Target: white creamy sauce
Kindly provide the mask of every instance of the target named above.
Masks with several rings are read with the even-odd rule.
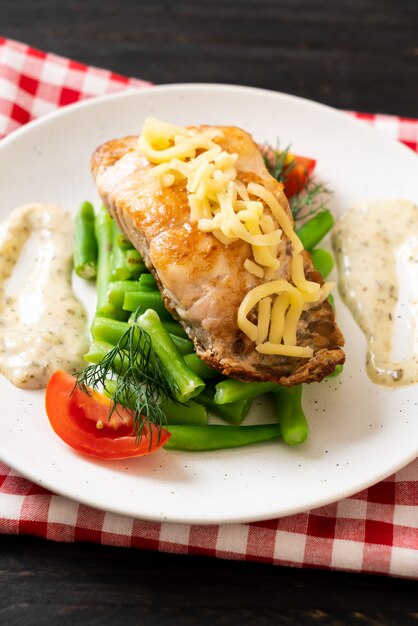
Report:
[[[367,342],[366,368],[372,381],[382,385],[393,387],[418,383],[418,206],[403,200],[374,200],[361,203],[348,210],[338,221],[334,230],[333,241],[339,272],[339,289],[341,296],[365,335]]]
[[[0,372],[18,387],[33,389],[45,387],[51,374],[58,368],[73,373],[83,368],[83,355],[88,347],[87,317],[83,306],[74,293],[71,286],[73,231],[72,220],[64,210],[56,205],[38,204],[30,204],[14,209],[8,220],[0,226]]]

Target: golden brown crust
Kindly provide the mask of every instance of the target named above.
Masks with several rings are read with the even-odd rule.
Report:
[[[312,346],[315,355],[309,360],[260,354],[254,349],[254,345],[237,327],[237,310],[245,294],[252,288],[263,281],[243,271],[243,261],[251,255],[250,246],[241,240],[226,247],[210,234],[203,233],[189,221],[190,210],[184,185],[179,184],[169,188],[162,188],[156,178],[147,175],[151,165],[136,150],[137,137],[128,137],[108,142],[99,148],[92,157],[92,172],[102,199],[122,229],[142,254],[147,265],[156,278],[167,307],[182,324],[193,341],[198,355],[207,363],[227,375],[243,380],[271,381],[284,385],[293,385],[320,380],[332,372],[336,365],[344,361],[343,338],[336,324],[332,307],[326,302],[302,314],[297,333],[298,345]],[[239,154],[237,165],[239,177],[246,182],[253,180],[261,183],[272,192],[290,217],[291,213],[281,185],[268,174],[258,148],[247,133],[234,127],[222,127],[224,139],[218,141],[223,148]],[[284,236],[279,249],[282,277],[288,279],[290,275],[291,244]],[[322,284],[322,278],[314,268],[309,253],[304,252],[304,261],[306,277]]]

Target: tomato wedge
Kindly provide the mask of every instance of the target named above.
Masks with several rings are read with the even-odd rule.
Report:
[[[58,371],[53,374],[48,383],[46,391],[45,402],[46,411],[51,425],[56,434],[67,444],[81,453],[101,459],[122,459],[141,456],[154,452],[163,446],[171,435],[165,429],[159,430],[155,425],[144,425],[141,438],[139,442],[133,433],[133,416],[119,404],[109,420],[109,415],[112,405],[112,401],[103,395],[91,389],[86,393],[79,388],[75,387],[76,379],[72,376],[62,371]]]
[[[286,158],[286,180],[284,190],[286,197],[289,198],[304,189],[310,176],[315,168],[316,160],[311,158],[289,153]]]

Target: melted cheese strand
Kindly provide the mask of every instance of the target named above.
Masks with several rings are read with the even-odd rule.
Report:
[[[163,163],[176,158],[180,159],[191,158],[195,158],[197,149],[205,149],[207,150],[218,147],[212,140],[216,137],[224,136],[220,130],[212,128],[197,134],[189,130],[161,122],[152,118],[147,118],[138,141],[138,146],[140,150],[149,161],[155,163]],[[170,146],[170,140],[174,140],[175,137],[176,142]],[[166,141],[161,141],[163,137]]]
[[[310,357],[313,351],[306,347],[297,347],[297,327],[303,311],[317,305],[327,297],[332,287],[329,282],[322,286],[306,279],[304,270],[303,245],[294,230],[292,221],[273,193],[261,184],[250,182],[247,186],[239,179],[236,167],[238,155],[224,151],[216,140],[224,138],[221,129],[209,128],[202,131],[183,128],[148,118],[145,123],[137,145],[148,160],[156,166],[149,173],[159,177],[163,186],[170,186],[185,179],[190,211],[190,221],[196,223],[199,230],[210,233],[225,246],[240,240],[251,246],[253,257],[243,261],[244,269],[256,277],[268,281],[248,291],[239,308],[237,318],[238,327],[253,341],[257,343],[256,349],[261,353],[287,356]],[[278,278],[280,263],[278,252],[283,232],[288,237],[293,247],[290,265],[290,277],[293,284],[283,278]],[[247,316],[257,307],[257,324],[250,321]],[[271,215],[265,212],[265,206],[271,211]]]
[[[282,342],[285,323],[285,317],[290,301],[288,293],[284,292],[284,293],[277,295],[274,301],[271,314],[271,320],[269,338],[269,343],[279,344]]]
[[[304,310],[309,310],[316,307],[327,299],[335,285],[335,282],[330,281],[323,284],[319,290],[315,295],[309,294],[304,294],[304,298],[305,302],[304,306]]]
[[[287,346],[282,344],[278,344],[268,342],[261,344],[256,346],[256,350],[262,354],[275,355],[287,356],[303,358],[311,358],[313,355],[313,349],[309,347],[295,346]]]
[[[260,230],[260,235],[252,235],[239,219],[238,214],[234,210],[230,191],[231,187],[230,186],[227,193],[223,193],[218,195],[219,202],[221,210],[221,214],[224,218],[221,222],[220,227],[221,231],[227,236],[235,236],[252,245],[261,247],[266,246],[278,245],[280,241],[281,235],[280,231],[276,231],[272,233],[262,234]]]
[[[272,297],[267,297],[260,300],[258,307],[257,340],[256,338],[256,343],[259,344],[263,343],[267,337],[269,331],[271,312]]]
[[[244,267],[246,271],[255,276],[262,278],[264,277],[264,272],[263,268],[258,265],[252,260],[248,258],[244,261]]]
[[[290,305],[285,317],[285,325],[283,333],[283,343],[288,346],[294,346],[297,342],[297,326],[303,310],[304,303],[302,294],[297,289],[290,301]]]
[[[260,197],[268,205],[282,230],[293,244],[294,254],[298,254],[303,250],[303,246],[300,240],[294,230],[290,219],[273,194],[267,189],[261,185],[253,182],[250,182],[247,187],[250,194]]]
[[[297,288],[310,294],[314,294],[318,292],[321,286],[318,283],[306,280],[304,272],[303,262],[303,258],[301,254],[296,254],[292,257],[291,264],[291,275],[293,283],[295,284]]]
[[[256,342],[258,331],[256,325],[248,320],[247,317],[251,310],[261,299],[274,294],[279,294],[283,292],[289,292],[290,304],[298,305],[302,301],[302,297],[296,288],[284,279],[280,279],[262,284],[249,291],[244,298],[238,310],[238,326],[252,341]]]
[[[277,246],[261,247],[263,246],[253,245],[252,248],[254,258],[257,263],[261,266],[275,270],[279,269],[279,261],[277,257]],[[258,224],[247,224],[248,229],[252,235],[258,235],[262,232]],[[279,232],[281,236],[281,231],[269,231],[272,232]]]

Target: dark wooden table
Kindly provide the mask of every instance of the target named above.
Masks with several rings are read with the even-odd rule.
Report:
[[[260,0],[176,0],[65,0],[0,0],[0,34],[88,63],[158,83],[181,82],[226,82],[265,87],[314,99],[341,108],[418,117],[418,0]],[[418,583],[399,579],[312,570],[298,570],[266,565],[177,556],[83,544],[69,545],[55,544],[33,538],[0,536],[0,624],[105,624],[132,623],[144,625],[243,624],[404,625],[418,624]]]

